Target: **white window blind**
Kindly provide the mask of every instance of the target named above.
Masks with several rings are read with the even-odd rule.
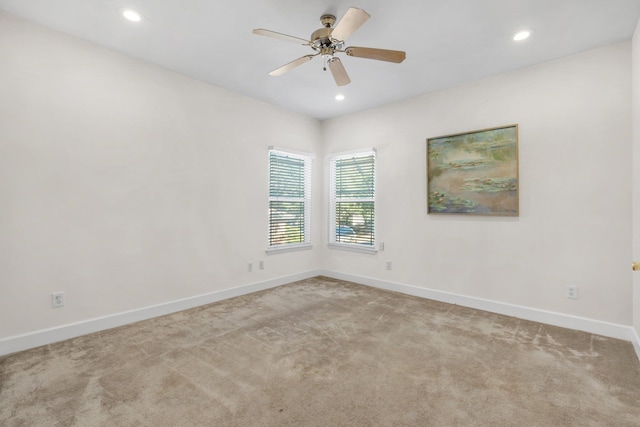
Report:
[[[269,149],[269,249],[280,249],[311,244],[311,156],[275,149]]]
[[[357,153],[339,154],[329,158],[330,178],[330,206],[329,243],[334,244],[357,247],[375,248],[375,151],[371,150]]]

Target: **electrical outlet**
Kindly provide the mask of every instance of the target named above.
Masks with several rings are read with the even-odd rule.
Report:
[[[573,286],[569,285],[571,286],[567,286],[566,293],[566,298],[571,299],[578,299],[578,290],[577,286]]]
[[[386,261],[386,270],[392,270],[392,261]]]
[[[385,249],[384,244],[384,242],[380,242],[379,245],[379,250],[381,250],[381,251]]]
[[[253,264],[254,263],[250,262],[248,264],[247,270],[248,272],[252,272],[253,270]]]
[[[51,294],[52,299],[51,303],[53,308],[62,307],[64,306],[65,302],[65,297],[64,292],[56,292]]]
[[[259,269],[262,270],[264,269],[264,261],[260,261],[259,264]]]

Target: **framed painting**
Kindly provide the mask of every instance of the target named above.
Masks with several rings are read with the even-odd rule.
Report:
[[[427,201],[429,214],[455,214],[478,215],[519,216],[518,129],[518,125],[505,126],[427,139]]]

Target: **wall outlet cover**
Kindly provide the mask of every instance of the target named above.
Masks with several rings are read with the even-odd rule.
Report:
[[[51,303],[53,308],[62,307],[64,306],[65,302],[65,297],[64,292],[56,292],[51,294]]]

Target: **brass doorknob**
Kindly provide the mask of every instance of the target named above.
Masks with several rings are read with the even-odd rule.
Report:
[[[640,269],[640,262],[632,262],[632,270],[635,271],[639,271]]]

